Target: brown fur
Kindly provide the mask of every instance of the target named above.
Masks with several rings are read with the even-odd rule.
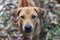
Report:
[[[44,10],[42,8],[36,7],[20,7],[19,9],[18,7],[16,11],[17,11],[16,17],[17,16],[18,17],[17,21],[19,28],[20,31],[23,35],[25,39],[23,40],[27,39],[25,40],[31,40],[31,35],[32,37],[32,39],[37,40],[39,40],[39,36],[41,28],[41,15],[43,14]],[[33,33],[32,34],[28,34],[23,32],[22,27],[27,24],[28,22],[31,26],[32,24],[34,28],[35,28]],[[35,15],[36,17],[36,19],[31,19],[32,15]],[[20,17],[23,16],[26,18],[22,20]],[[20,11],[20,12],[19,13],[19,11]],[[29,19],[29,20],[28,21],[28,19]],[[16,13],[16,12],[15,12],[15,13]]]
[[[34,4],[33,0],[19,0],[18,8],[19,7],[23,7],[30,6],[34,7],[35,6],[35,2]]]
[[[41,16],[44,12],[45,11],[41,8],[37,7],[36,8],[34,3],[33,0],[19,0],[18,8],[15,10],[14,15],[15,16],[19,17],[18,18],[17,21],[17,25],[18,23],[20,33],[22,33],[24,37],[24,40],[39,40],[39,36],[41,29]],[[34,31],[31,35],[31,33],[25,33],[23,30],[23,28],[27,23],[33,26],[31,27],[34,27]],[[35,15],[37,17],[34,19],[30,18],[33,16],[31,15]],[[24,19],[21,19],[21,16],[24,16]],[[15,13],[16,13],[16,14],[15,15]]]

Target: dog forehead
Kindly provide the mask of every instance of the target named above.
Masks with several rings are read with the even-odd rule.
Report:
[[[25,8],[21,8],[20,16],[21,15],[33,15],[31,14],[37,15],[36,11],[34,9],[36,8],[30,7],[23,7]]]

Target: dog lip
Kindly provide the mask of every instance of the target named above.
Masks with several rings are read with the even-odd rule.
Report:
[[[32,33],[32,30],[26,30],[23,32],[28,33]]]
[[[31,33],[31,31],[25,31],[25,33]]]

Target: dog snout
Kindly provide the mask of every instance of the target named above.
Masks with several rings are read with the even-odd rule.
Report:
[[[32,32],[32,26],[30,25],[26,25],[25,28],[25,32]]]

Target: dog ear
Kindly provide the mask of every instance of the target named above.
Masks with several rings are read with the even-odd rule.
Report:
[[[18,28],[20,32],[21,34],[22,32],[22,21],[21,23],[20,16],[19,15],[22,9],[20,8],[18,8],[17,12],[16,16],[17,14],[17,22]]]
[[[39,21],[41,22],[38,22],[38,25],[42,27],[39,28],[43,29],[44,28],[43,17],[43,16],[45,12],[45,10],[41,8],[36,8],[34,9],[38,15]]]
[[[21,28],[20,30],[21,25],[21,21],[20,20],[19,15],[21,11],[21,9],[17,8],[19,9],[15,9],[11,15],[13,16],[13,20],[15,25],[17,24],[17,25],[19,29],[18,29],[20,32]]]
[[[15,9],[12,13],[11,15],[15,17],[15,16],[19,16],[19,14],[21,11],[21,9]]]
[[[41,16],[42,18],[45,12],[44,9],[40,8],[36,8],[34,10],[37,12],[39,19]]]

